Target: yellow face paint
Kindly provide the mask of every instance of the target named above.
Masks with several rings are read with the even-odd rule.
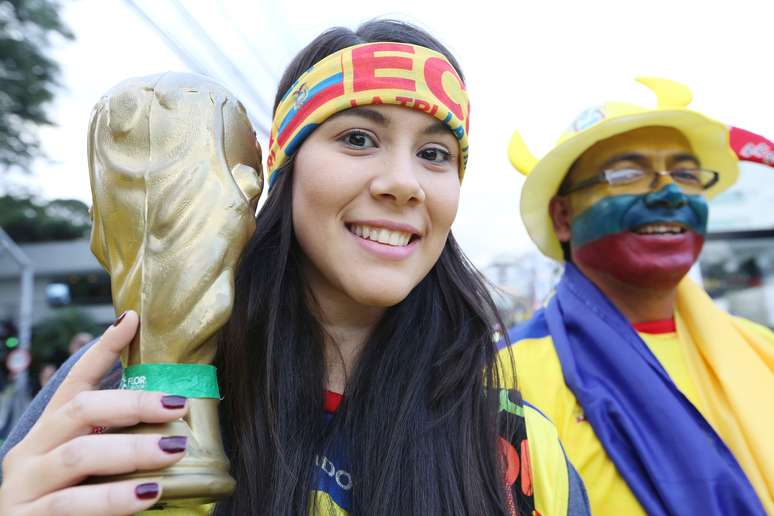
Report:
[[[696,167],[698,162],[688,141],[684,135],[675,129],[666,127],[646,127],[622,133],[601,141],[586,150],[575,163],[563,182],[571,186],[597,175],[606,170],[633,168],[663,172],[688,167]],[[637,195],[657,190],[674,181],[668,176],[661,176],[652,187],[650,181],[612,186],[607,183],[602,183],[568,194],[571,215],[576,216],[606,197],[621,195]]]

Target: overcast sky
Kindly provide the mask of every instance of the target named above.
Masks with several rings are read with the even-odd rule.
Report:
[[[189,56],[182,59],[127,2],[115,0],[71,0],[62,14],[78,39],[55,49],[55,57],[63,67],[63,87],[51,111],[58,126],[40,132],[49,161],[39,160],[25,183],[42,198],[73,197],[90,203],[85,141],[90,108],[105,91],[124,78],[170,70],[207,70],[242,99],[258,124],[270,124],[268,111],[279,76],[293,55],[322,30],[334,25],[354,26],[377,15],[395,17],[417,23],[441,39],[459,59],[467,80],[472,106],[470,158],[463,186],[461,205],[454,231],[466,251],[480,267],[497,256],[519,254],[533,248],[518,217],[518,197],[522,179],[508,164],[506,147],[513,129],[519,129],[536,156],[549,151],[559,134],[582,109],[611,99],[655,106],[651,92],[633,82],[635,75],[657,75],[685,82],[694,90],[693,108],[727,123],[774,138],[774,68],[772,64],[774,5],[772,0],[723,2],[675,0],[599,1],[480,1],[468,2],[403,0],[358,2],[203,0],[177,3],[173,0],[136,2]],[[208,36],[193,28],[198,22]],[[227,55],[233,66],[218,55]]]

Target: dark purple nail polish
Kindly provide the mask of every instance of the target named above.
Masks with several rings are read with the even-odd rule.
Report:
[[[114,327],[119,325],[126,315],[127,312],[125,310],[123,313],[116,318],[112,325]]]
[[[187,442],[187,438],[184,436],[168,436],[166,437],[162,437],[159,441],[159,447],[164,451],[168,453],[179,453],[185,451]]]
[[[166,395],[161,398],[161,402],[164,408],[171,409],[180,409],[184,407],[186,403],[186,397],[174,395]]]
[[[138,484],[135,488],[135,494],[137,498],[145,500],[152,499],[157,497],[159,493],[159,484],[154,482],[149,483]]]

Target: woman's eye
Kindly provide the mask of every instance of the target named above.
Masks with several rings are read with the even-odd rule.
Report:
[[[451,154],[447,151],[443,149],[434,147],[429,147],[431,148],[422,149],[418,154],[420,158],[437,163],[442,163],[450,160]]]
[[[373,138],[369,135],[363,132],[357,131],[353,131],[344,135],[341,139],[346,145],[352,148],[360,149],[372,147],[376,146]]]

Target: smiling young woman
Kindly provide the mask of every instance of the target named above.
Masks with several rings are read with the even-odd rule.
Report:
[[[520,400],[514,378],[498,374],[502,369],[492,331],[499,323],[495,306],[479,274],[462,254],[451,233],[466,163],[469,106],[460,68],[447,49],[426,33],[405,23],[383,20],[364,24],[355,32],[340,28],[329,30],[310,43],[291,63],[278,87],[269,153],[269,195],[256,220],[256,230],[239,261],[233,314],[222,332],[216,365],[220,374],[224,439],[237,486],[234,496],[215,505],[214,514],[453,515],[586,514],[588,510],[582,485],[564,455],[552,424]],[[136,320],[133,315],[111,333],[125,340]],[[0,508],[9,508],[10,493],[0,493]],[[15,469],[15,484],[30,473]],[[145,496],[147,507],[158,497]]]
[[[456,214],[467,152],[468,104],[458,63],[440,43],[416,28],[397,22],[376,20],[356,30],[332,29],[308,45],[290,65],[278,89],[269,161],[271,190],[238,273],[235,311],[223,337],[219,366],[223,372],[227,441],[233,450],[251,450],[232,457],[238,488],[231,500],[218,506],[216,514],[299,514],[308,506],[335,507],[331,514],[529,514],[534,507],[544,514],[584,512],[585,505],[577,482],[543,417],[531,411],[526,425],[517,393],[486,395],[486,386],[516,385],[499,377],[492,329],[498,322],[495,307],[479,275],[462,254],[449,230]],[[353,95],[318,119],[303,110],[326,91],[315,87],[315,80],[336,75],[319,71],[331,59],[347,71],[351,52]],[[294,130],[293,115],[312,117],[294,127],[302,135],[304,123],[315,127],[290,154],[282,147],[284,133]],[[532,479],[562,478],[563,485],[532,484]],[[524,428],[535,428],[529,442],[544,449],[529,448]],[[448,76],[442,82],[429,64],[439,66]],[[503,478],[503,450],[512,476]],[[423,79],[431,95],[421,96]],[[433,84],[443,84],[452,91],[439,91]],[[283,141],[292,148],[293,133]],[[346,483],[334,481],[345,471]],[[557,476],[543,476],[550,468]]]

